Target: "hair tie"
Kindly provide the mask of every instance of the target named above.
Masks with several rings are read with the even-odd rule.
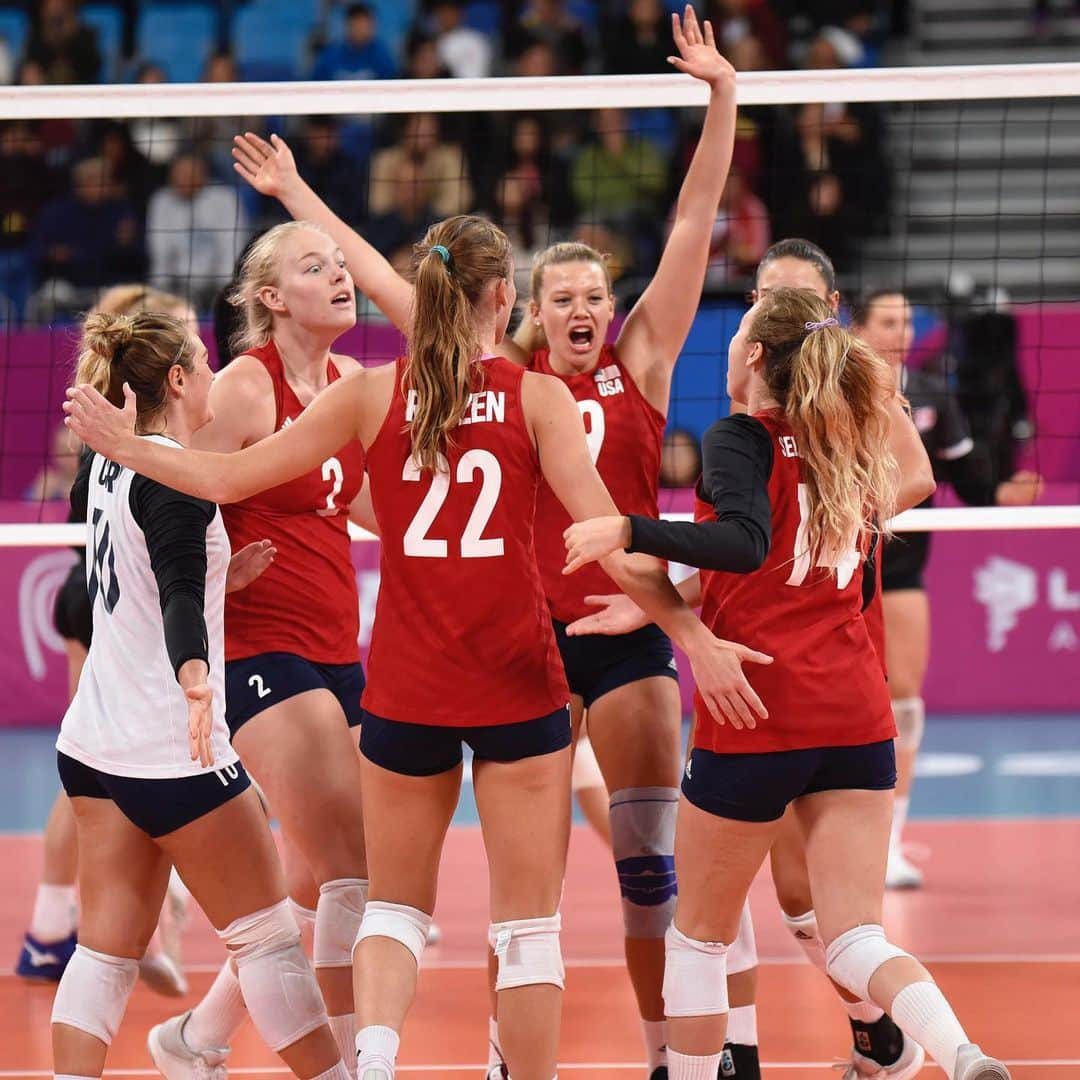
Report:
[[[830,317],[820,322],[807,321],[804,325],[805,331],[810,332],[820,330],[826,327],[839,325],[838,320],[834,317]]]
[[[451,265],[452,257],[448,248],[441,244],[431,245],[430,252],[438,255],[447,267]]]

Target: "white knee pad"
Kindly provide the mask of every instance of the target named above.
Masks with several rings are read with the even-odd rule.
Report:
[[[316,910],[313,953],[314,967],[350,967],[352,962],[352,953],[363,917],[368,891],[368,881],[363,879],[338,879],[324,883],[320,888],[320,894]]]
[[[362,921],[355,940],[356,944],[369,937],[386,937],[398,942],[411,952],[419,966],[432,920],[431,915],[413,907],[382,901],[368,901],[364,910]]]
[[[235,960],[240,987],[252,1021],[263,1040],[272,1051],[279,1052],[327,1022],[326,1010],[313,971],[300,945],[300,931],[287,899],[273,906],[239,918],[218,933]]]
[[[596,758],[595,753],[587,736],[582,735],[579,739],[575,749],[572,772],[572,790],[575,794],[580,791],[594,788],[605,789],[605,783]]]
[[[727,975],[728,945],[718,942],[705,942],[692,939],[684,934],[672,922],[665,935],[665,970],[663,982],[663,995],[666,1017],[714,1015],[728,1012]]]
[[[915,751],[920,747],[925,727],[925,706],[921,696],[892,700],[892,708],[897,730],[897,741],[900,748]]]
[[[833,980],[864,1001],[870,1001],[869,986],[871,978],[880,967],[889,960],[910,955],[888,941],[881,925],[861,925],[842,934],[830,943],[826,951],[827,973]]]
[[[316,910],[303,906],[291,897],[287,900],[299,928],[302,934],[306,930],[314,928],[316,917]]]
[[[563,989],[565,973],[560,950],[561,915],[557,911],[553,916],[493,923],[489,928],[489,943],[498,961],[496,991],[531,985],[550,984]]]
[[[730,947],[727,956],[726,965],[728,975],[738,974],[755,968],[758,964],[758,956],[754,928],[750,908],[749,897],[744,903],[737,935]]]
[[[626,936],[634,938],[662,938],[673,918],[677,891],[674,864],[674,840],[679,794],[678,788],[658,787],[621,789],[612,794],[610,802],[610,819],[613,851],[620,887]]]
[[[817,925],[815,911],[811,910],[800,916],[793,917],[781,912],[784,923],[813,966],[824,974],[828,974],[827,970],[825,945]]]
[[[121,1023],[131,991],[138,976],[138,961],[99,953],[79,944],[68,964],[55,994],[51,1020],[83,1031],[110,1045]]]

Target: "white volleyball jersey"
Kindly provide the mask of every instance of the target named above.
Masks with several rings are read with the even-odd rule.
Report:
[[[220,769],[237,761],[225,721],[223,611],[230,545],[217,508],[206,535],[207,563],[204,610],[208,646],[209,684],[213,694],[213,766],[206,770],[189,756],[187,703],[167,653],[159,592],[144,534],[132,512],[129,496],[135,473],[96,453],[91,464],[87,519],[87,580],[92,604],[93,636],[76,694],[62,722],[56,749],[90,766],[113,775],[150,779],[179,778]],[[178,445],[164,436],[147,436],[164,445]]]

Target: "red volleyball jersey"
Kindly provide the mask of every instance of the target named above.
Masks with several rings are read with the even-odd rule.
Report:
[[[414,406],[414,390],[404,394],[398,381],[384,422],[367,455],[373,503],[381,534],[381,579],[369,653],[364,708],[375,714],[396,721],[453,727],[505,724],[542,717],[567,704],[569,694],[535,557],[533,525],[541,474],[537,451],[525,422],[521,401],[522,369],[503,358],[485,358],[477,364],[476,388],[448,456],[448,472],[420,472],[412,462],[408,425]]]
[[[888,677],[885,647],[885,630],[882,593],[882,576],[883,562],[882,545],[879,538],[874,554],[873,563],[874,580],[872,596],[864,603],[863,614],[871,640],[879,660],[883,674]]]
[[[551,368],[547,349],[532,355],[531,369],[560,378],[569,388],[579,406],[585,425],[589,448],[600,475],[621,513],[658,517],[658,486],[663,434],[667,419],[647,401],[619,360],[613,345],[604,345],[597,368],[587,373],[567,376],[557,375]],[[616,593],[622,591],[595,562],[568,576],[561,573],[567,559],[563,535],[572,520],[546,483],[542,483],[537,502],[536,531],[536,553],[546,594],[554,619],[568,623],[595,611],[583,602],[586,595]]]
[[[359,622],[357,589],[347,528],[349,507],[363,483],[364,457],[362,444],[353,440],[311,472],[237,503],[220,507],[233,551],[254,541],[270,538],[278,552],[274,562],[254,583],[227,596],[225,610],[225,659],[237,660],[267,652],[289,652],[321,664],[357,663]],[[248,352],[262,363],[273,381],[276,408],[275,431],[295,421],[304,408],[287,382],[277,347],[272,341]],[[327,376],[331,382],[341,377],[333,363],[328,361]]]
[[[752,732],[715,723],[699,695],[695,694],[695,745],[719,753],[757,753],[816,747],[864,745],[896,736],[883,670],[861,611],[863,559],[854,544],[835,570],[811,565],[804,540],[806,494],[801,479],[803,465],[794,437],[782,414],[776,410],[755,415],[772,438],[773,461],[768,488],[771,511],[771,545],[763,566],[748,575],[702,570],[702,621],[720,638],[736,641],[774,657],[772,665],[744,664],[744,673],[770,713]],[[716,518],[714,508],[697,493],[695,516],[699,522]]]

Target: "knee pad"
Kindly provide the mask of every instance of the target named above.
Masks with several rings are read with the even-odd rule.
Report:
[[[726,964],[728,975],[738,974],[755,968],[758,964],[755,933],[750,909],[749,898],[744,903],[737,935],[730,947],[727,955]]]
[[[922,740],[925,726],[925,706],[921,696],[892,700],[892,708],[897,730],[897,743],[900,748],[917,752]]]
[[[306,907],[289,897],[288,900],[289,905],[301,933],[306,929],[313,929],[315,924],[316,916],[316,910]]]
[[[257,1031],[270,1049],[278,1053],[327,1022],[327,1014],[313,971],[300,945],[300,931],[287,899],[273,906],[240,918],[218,933],[235,960],[238,978],[245,1003]]]
[[[816,920],[815,911],[811,910],[802,915],[793,917],[781,912],[784,923],[813,966],[823,973],[827,975],[826,950]]]
[[[593,788],[605,789],[605,784],[594,751],[587,736],[583,736],[578,739],[574,755],[571,781],[573,793]]]
[[[663,995],[666,1017],[714,1015],[728,1012],[727,975],[727,959],[728,947],[725,943],[700,941],[689,938],[672,923],[665,933],[665,969],[663,983]]]
[[[673,917],[677,890],[674,866],[674,839],[679,793],[678,788],[646,787],[619,790],[611,795],[610,818],[613,851],[620,888],[626,937],[662,939]]]
[[[432,920],[431,915],[413,907],[382,901],[369,901],[366,905],[361,923],[355,939],[355,944],[369,937],[385,937],[397,941],[411,953],[419,966]]]
[[[51,1022],[64,1024],[90,1034],[109,1046],[121,1023],[130,994],[138,975],[138,961],[99,953],[79,944],[65,970],[54,998]]]
[[[560,950],[561,915],[557,911],[553,916],[493,923],[489,928],[489,943],[498,961],[498,971],[495,987],[497,991],[532,985],[549,984],[564,988],[565,973]]]
[[[864,1001],[871,1000],[868,989],[871,978],[880,967],[889,960],[910,955],[888,941],[881,925],[861,925],[842,934],[830,943],[826,951],[827,973],[833,980]]]
[[[313,953],[314,967],[349,967],[352,962],[352,953],[363,917],[368,891],[368,882],[363,879],[338,879],[322,884],[316,910]]]

